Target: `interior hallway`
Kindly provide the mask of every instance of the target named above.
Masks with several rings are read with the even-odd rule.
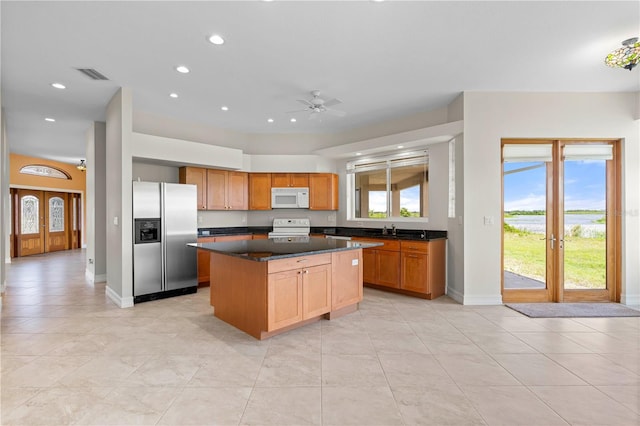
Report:
[[[502,306],[462,306],[445,297],[429,301],[367,289],[359,311],[335,321],[322,321],[265,341],[258,341],[213,317],[207,287],[196,294],[140,304],[128,309],[119,309],[105,297],[105,284],[89,284],[84,277],[84,250],[76,250],[16,259],[8,267],[6,293],[2,299],[1,420],[2,425],[50,424],[199,424],[262,424],[385,425],[550,424],[637,425],[640,421],[640,318],[530,319]]]

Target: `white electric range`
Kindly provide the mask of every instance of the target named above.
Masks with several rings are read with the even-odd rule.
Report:
[[[267,236],[275,242],[309,242],[310,224],[310,218],[275,218],[273,222],[273,230]]]

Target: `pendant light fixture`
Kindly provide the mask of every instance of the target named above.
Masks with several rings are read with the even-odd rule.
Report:
[[[84,159],[81,159],[79,164],[76,166],[78,170],[82,171],[83,172],[87,170],[86,164]]]
[[[631,71],[640,61],[640,43],[638,37],[634,37],[623,41],[622,43],[623,47],[615,50],[607,55],[605,59],[605,63],[607,66],[627,69]]]

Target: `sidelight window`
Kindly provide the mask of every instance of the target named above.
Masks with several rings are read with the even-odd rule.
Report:
[[[399,218],[423,218],[428,216],[428,151],[419,151],[388,156],[365,159],[349,162],[347,166],[347,174],[349,178],[350,197],[352,201],[351,205],[350,218],[355,219],[363,218],[372,219]]]

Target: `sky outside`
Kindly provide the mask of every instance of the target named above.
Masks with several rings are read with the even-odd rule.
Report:
[[[600,160],[564,161],[564,172],[565,210],[605,210],[606,190],[605,160]],[[545,192],[545,167],[504,175],[504,211],[523,210],[544,210],[546,197]],[[504,163],[504,170],[507,171],[535,165],[541,163],[519,163]]]
[[[419,184],[413,187],[407,188],[401,191],[400,196],[401,207],[406,207],[411,212],[420,212],[420,195],[419,191],[420,189]],[[386,191],[371,191],[369,194],[369,209],[378,212],[386,212]]]

